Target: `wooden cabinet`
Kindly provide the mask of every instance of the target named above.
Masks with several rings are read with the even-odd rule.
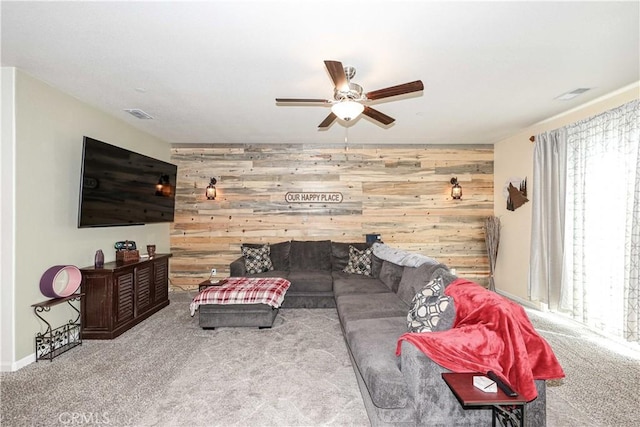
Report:
[[[82,300],[82,339],[111,339],[116,337],[169,304],[168,293],[168,261],[172,254],[157,254],[151,259],[145,259],[135,263],[121,264],[115,262],[105,263],[103,268],[86,267],[81,269],[82,275],[81,292],[86,295]]]

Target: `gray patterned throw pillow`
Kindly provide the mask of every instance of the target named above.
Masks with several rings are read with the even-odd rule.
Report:
[[[455,310],[452,298],[443,294],[444,285],[441,277],[437,277],[426,285],[413,298],[407,317],[408,328],[409,332],[431,332],[449,329],[452,325],[455,314]],[[443,325],[439,325],[442,320]]]
[[[443,277],[440,275],[438,275],[425,285],[421,291],[424,296],[438,296],[442,295],[445,287],[443,282]]]
[[[245,263],[246,270],[248,274],[254,274],[273,270],[274,268],[270,256],[270,248],[268,244],[261,247],[254,248],[243,246],[242,248],[242,253]]]
[[[441,318],[450,304],[451,298],[445,295],[439,296],[433,296],[425,297],[418,293],[414,299],[412,306],[407,316],[407,319],[409,332],[431,332],[436,331],[437,326]]]
[[[362,275],[371,276],[372,272],[372,248],[368,248],[362,251],[350,245],[349,248],[349,260],[347,266],[343,270],[343,272],[354,274],[358,274]]]

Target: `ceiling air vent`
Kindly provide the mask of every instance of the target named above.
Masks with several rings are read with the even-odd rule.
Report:
[[[143,120],[153,119],[153,117],[147,113],[140,109],[125,109],[124,111],[128,112],[130,114],[139,119],[145,119]]]
[[[564,100],[562,101],[570,100],[578,96],[591,89],[592,88],[578,88],[563,94],[555,98],[557,100]]]

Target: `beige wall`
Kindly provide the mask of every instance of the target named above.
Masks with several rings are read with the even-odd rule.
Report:
[[[136,129],[124,122],[83,103],[18,70],[15,81],[15,271],[14,296],[15,341],[14,364],[29,358],[34,354],[34,335],[43,328],[31,309],[31,304],[44,300],[39,288],[39,280],[44,271],[52,265],[69,264],[81,267],[91,265],[97,248],[104,250],[106,261],[115,259],[113,247],[115,241],[128,239],[136,241],[141,247],[149,243],[156,244],[159,252],[169,252],[169,224],[88,229],[78,229],[77,224],[82,142],[85,135],[167,161],[171,158],[168,143]],[[69,320],[70,309],[55,307],[48,316],[58,322]],[[2,282],[3,287],[13,284]]]
[[[533,180],[533,143],[529,141],[530,136],[561,127],[614,108],[632,100],[640,98],[640,84],[634,84],[563,114],[546,120],[530,127],[518,134],[494,144],[494,187],[495,215],[499,217],[502,224],[500,244],[495,276],[496,286],[499,292],[524,300],[528,300],[528,283],[531,230],[531,201],[513,212],[506,210],[506,201],[502,194],[505,182],[512,177],[527,177],[529,199],[531,196],[531,191],[536,184]]]

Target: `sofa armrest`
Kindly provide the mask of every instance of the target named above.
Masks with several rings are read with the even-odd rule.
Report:
[[[416,407],[418,420],[427,420],[429,425],[491,425],[491,411],[479,409],[463,409],[460,404],[442,378],[441,373],[450,372],[433,361],[412,344],[404,340],[401,345],[402,352],[399,361],[403,375],[407,383],[409,393],[413,397]],[[544,426],[546,421],[546,380],[535,380],[538,398],[526,404],[524,427]]]
[[[244,260],[245,259],[241,256],[235,260],[230,264],[230,276],[233,277],[241,277],[246,276],[246,268]]]
[[[473,410],[464,410],[440,375],[445,372],[451,372],[433,361],[412,344],[404,340],[401,345],[402,352],[399,361],[403,375],[407,383],[409,393],[413,398],[417,413],[417,419],[427,421],[431,425],[491,425],[491,411]]]

